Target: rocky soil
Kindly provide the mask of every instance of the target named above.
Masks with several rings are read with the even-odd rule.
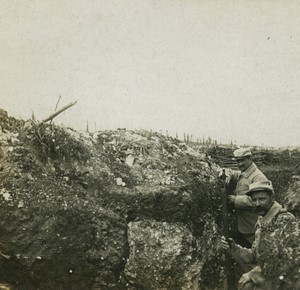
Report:
[[[5,111],[1,111],[0,192],[0,272],[1,282],[8,283],[16,289],[197,289],[217,286],[219,279],[210,280],[207,276],[211,258],[222,260],[215,241],[219,235],[217,227],[220,223],[219,214],[219,185],[214,168],[205,161],[205,157],[178,140],[152,132],[119,130],[90,133],[80,133],[68,128],[42,123],[32,120],[24,121],[8,117]],[[222,266],[211,271],[221,278]]]
[[[0,282],[10,285],[10,289],[46,289],[155,290],[182,289],[205,290],[222,289],[224,259],[218,243],[221,232],[220,203],[220,184],[216,171],[217,166],[209,161],[205,155],[176,139],[153,132],[143,131],[130,131],[123,129],[90,133],[80,133],[72,129],[30,120],[16,120],[1,109],[0,114],[0,216]],[[281,172],[269,170],[269,177],[275,179],[274,185],[278,188],[278,196],[283,201],[292,172],[288,170],[284,176]],[[285,201],[295,212],[299,211],[294,200],[300,199],[292,197]]]

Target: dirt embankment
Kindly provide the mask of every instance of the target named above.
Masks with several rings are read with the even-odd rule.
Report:
[[[129,131],[124,129],[91,133],[80,133],[68,128],[32,121],[16,120],[1,110],[0,115],[0,185],[0,282],[8,283],[15,289],[75,289],[155,290],[164,289],[215,289],[222,283],[224,261],[218,243],[221,234],[220,203],[220,186],[214,165],[208,158],[179,140],[148,131]],[[296,214],[299,209],[299,200],[295,183],[290,183],[290,190],[286,193],[292,170],[278,170],[270,167],[262,169],[273,182],[279,200],[285,202]],[[291,255],[286,258],[281,268],[287,271]],[[287,278],[286,286],[294,282],[291,278]],[[292,254],[300,256],[298,252],[292,250]]]
[[[217,286],[219,279],[209,279],[208,274],[222,276],[222,260],[216,241],[219,236],[219,185],[213,166],[207,163],[204,156],[178,140],[152,132],[119,130],[83,134],[67,128],[37,122],[17,120],[7,116],[6,112],[2,110],[0,138],[1,146],[0,191],[0,275],[2,282],[10,283],[16,289],[186,289],[196,289]]]

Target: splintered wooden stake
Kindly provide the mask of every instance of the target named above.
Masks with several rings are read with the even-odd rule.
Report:
[[[67,105],[56,112],[50,115],[48,118],[44,119],[41,123],[44,123],[49,121],[53,119],[58,115],[68,109],[73,106],[78,102],[76,101],[74,102],[73,102]]]

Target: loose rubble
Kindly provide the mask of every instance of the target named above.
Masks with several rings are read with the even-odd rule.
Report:
[[[181,250],[184,245],[183,233],[189,233],[190,250],[182,254],[182,259],[190,260],[184,256],[192,257],[192,270],[185,269],[185,264],[176,266],[170,275],[170,280],[179,282],[178,287],[195,280],[194,285],[198,285],[201,278],[201,266],[205,261],[196,259],[205,248],[209,250],[212,246],[209,242],[201,248],[194,246],[196,240],[204,236],[206,241],[210,239],[210,234],[205,236],[204,227],[210,219],[213,223],[219,214],[219,185],[214,168],[205,161],[205,156],[178,140],[154,132],[121,130],[90,133],[80,133],[69,128],[37,122],[33,120],[23,121],[2,114],[0,183],[1,181],[0,202],[1,218],[0,227],[1,239],[0,276],[5,277],[3,282],[10,283],[19,289],[88,289],[140,289],[142,279],[145,287],[156,285],[158,276],[164,289],[170,286],[169,282],[161,280],[165,272],[143,279],[138,276],[134,284],[128,273],[136,271],[142,267],[140,260],[132,257],[133,250],[129,242],[137,239],[132,233],[133,225],[143,225],[141,232],[144,232],[149,224],[181,229],[172,233],[178,240],[177,250]],[[164,265],[170,257],[163,252],[174,242],[169,236],[161,251],[161,260]],[[157,235],[163,229],[159,226],[154,228],[153,234]],[[151,245],[145,240],[146,249],[151,249]],[[164,240],[158,236],[158,244]],[[216,253],[216,259],[220,259],[221,255]],[[136,261],[133,265],[127,261]],[[206,212],[210,212],[209,219]]]
[[[0,134],[0,215],[0,276],[3,283],[7,283],[18,289],[34,290],[39,289],[113,289],[117,290],[164,289],[216,289],[222,284],[224,259],[218,243],[221,234],[220,183],[216,171],[217,166],[207,159],[207,155],[177,139],[154,132],[122,129],[89,133],[78,132],[72,129],[31,120],[23,121],[9,117],[5,111],[0,110],[1,127]]]

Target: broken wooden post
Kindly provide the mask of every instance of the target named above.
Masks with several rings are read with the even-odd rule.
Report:
[[[47,122],[51,120],[61,113],[68,109],[69,108],[73,106],[78,102],[76,101],[74,102],[73,102],[67,105],[61,109],[56,112],[52,114],[47,118],[42,121],[41,123],[43,123]]]

